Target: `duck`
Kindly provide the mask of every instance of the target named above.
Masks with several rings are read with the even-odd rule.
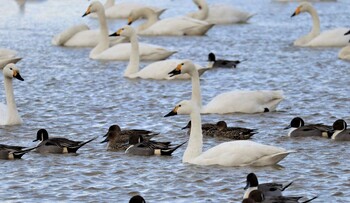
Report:
[[[41,141],[37,146],[35,151],[39,153],[52,153],[59,154],[76,153],[78,149],[96,139],[98,137],[95,137],[87,141],[75,141],[60,137],[49,138],[49,137],[48,133],[46,129],[39,129],[37,133],[36,139],[32,142]]]
[[[23,58],[17,56],[17,52],[13,50],[2,48],[0,48],[0,69],[3,69],[7,64],[11,63],[15,64]]]
[[[21,146],[16,146],[10,145],[0,144],[0,159],[6,160],[10,160],[19,159],[25,154],[36,148],[29,148]]]
[[[159,20],[157,14],[152,10],[148,8],[141,8],[139,9],[133,9],[128,18],[128,25],[130,25],[135,21],[141,18],[146,18],[146,22],[143,23],[136,28],[138,35],[162,36],[166,35],[171,36],[197,35],[203,35],[215,25],[207,22],[188,17],[184,16],[175,17],[167,18]]]
[[[140,135],[136,137],[134,136],[130,136],[129,141],[129,146],[125,151],[126,154],[139,155],[144,156],[159,155],[163,155],[170,156],[173,152],[184,144],[187,142],[185,142],[174,147],[169,145],[172,142],[166,142],[164,145],[164,142],[157,142],[148,140],[148,141],[144,140],[142,136]]]
[[[132,197],[131,198],[129,201],[129,203],[146,203],[145,199],[141,196],[140,195],[136,195]]]
[[[143,140],[148,141],[155,136],[159,134],[159,133],[151,131],[139,129],[133,129],[121,130],[121,128],[117,125],[111,125],[108,130],[107,134],[104,135],[105,139],[100,143],[104,143],[108,142],[107,146],[107,150],[112,151],[117,151],[121,150],[125,151],[130,145],[128,144],[130,139],[130,137],[136,137],[136,141],[141,135]],[[167,142],[161,144],[169,145],[171,144]],[[138,142],[134,142],[135,145]]]
[[[276,182],[266,183],[260,183],[259,185],[258,179],[255,173],[249,173],[247,176],[246,181],[245,192],[243,198],[249,198],[249,194],[254,190],[258,190],[264,193],[264,195],[269,196],[282,196],[282,192],[286,189],[291,185],[292,185],[293,181],[283,187],[283,184],[275,183]]]
[[[348,45],[346,46],[340,50],[338,54],[338,58],[344,60],[350,60],[350,45]],[[350,31],[349,31],[345,33],[343,34],[345,35],[349,35],[350,33]]]
[[[306,12],[310,14],[312,18],[313,24],[311,32],[306,35],[301,37],[294,41],[294,46],[309,47],[342,47],[347,45],[349,41],[350,37],[348,36],[344,36],[348,29],[349,28],[338,28],[330,30],[327,30],[321,33],[320,30],[320,22],[318,14],[316,10],[311,3],[307,2],[301,2],[294,12],[291,17],[297,16],[301,13]]]
[[[25,80],[21,77],[19,68],[18,68],[15,64],[12,63],[8,64],[3,68],[4,84],[6,96],[6,104],[0,103],[0,125],[19,125],[23,123],[23,121],[20,116],[18,112],[15,100],[13,87],[12,83],[12,79],[15,78],[21,81]]]
[[[320,123],[316,124],[311,124],[305,125],[304,121],[302,118],[298,117],[294,117],[291,121],[289,126],[283,129],[290,129],[289,133],[288,131],[288,136],[291,137],[307,137],[312,136],[323,137],[328,138],[332,129],[332,126],[325,125]]]
[[[203,137],[201,127],[201,121],[200,108],[197,101],[189,100],[184,100],[177,104],[174,109],[164,116],[165,117],[180,115],[190,115],[191,119],[191,132],[187,147],[183,155],[182,162],[196,165],[207,166],[211,165],[230,166],[232,167],[237,166],[264,166],[275,165],[292,152],[280,147],[271,146],[262,144],[247,140],[240,140],[225,142],[211,148],[204,152],[202,152],[203,144]]]
[[[338,141],[350,141],[350,131],[348,128],[347,130],[347,125],[346,121],[342,119],[339,119],[334,122],[332,127],[334,132],[333,133],[331,136],[331,139]]]
[[[205,21],[211,24],[227,24],[246,23],[249,19],[255,15],[238,9],[230,5],[224,4],[220,4],[212,5],[209,7],[206,1],[207,0],[193,0],[194,4],[195,3],[199,10],[196,12],[190,13],[186,16],[197,19]]]
[[[101,28],[100,27],[99,41],[97,45],[91,50],[89,56],[91,59],[108,61],[115,60],[128,60],[131,54],[131,45],[128,40],[123,37],[120,39],[124,39],[128,43],[119,43],[111,47],[109,45],[108,27],[104,11],[103,5],[97,1],[93,1],[90,5],[84,15],[84,16],[88,15],[92,13],[97,13]],[[140,43],[139,46],[139,56],[140,60],[160,60],[165,59],[172,55],[177,51],[170,51],[163,47],[155,45],[150,44]]]
[[[241,63],[241,61],[237,60],[228,60],[216,59],[216,58],[215,54],[211,52],[211,53],[208,54],[208,61],[214,63],[211,65],[215,68],[236,68],[239,63]]]
[[[107,19],[127,19],[133,9],[137,9],[141,8],[146,7],[153,10],[158,16],[158,17],[167,9],[150,6],[147,6],[139,3],[133,2],[125,2],[115,3],[115,0],[107,0],[104,5],[105,13]],[[97,15],[92,15],[89,17],[96,18],[97,18]]]
[[[245,113],[259,113],[266,112],[275,111],[279,103],[284,99],[283,95],[283,91],[278,90],[276,91],[265,90],[253,91],[233,91],[222,93],[213,98],[206,106],[202,106],[202,102],[199,76],[191,60],[184,60],[179,64],[172,71],[168,73],[170,77],[175,76],[181,74],[189,74],[192,79],[192,99],[198,102],[198,103],[201,108],[201,114],[212,114]]]
[[[299,201],[299,200],[304,197],[300,196],[270,196],[263,194],[265,193],[259,190],[254,190],[250,192],[249,196],[250,197],[245,199],[249,200],[253,203],[259,203],[257,202],[266,203],[299,203]],[[305,203],[310,202],[318,197],[316,196],[312,198],[305,201],[300,202],[301,203]]]
[[[215,124],[209,123],[202,124],[202,132],[204,136],[217,137],[222,137],[231,139],[236,140],[243,140],[250,139],[250,137],[257,133],[256,129],[251,129],[239,127],[227,127],[227,123],[224,121],[219,121]],[[188,133],[186,134],[190,134],[191,121],[189,121],[187,125],[183,129],[189,128]]]
[[[124,77],[132,79],[138,78],[145,79],[163,80],[182,79],[190,79],[190,75],[179,76],[174,78],[169,76],[168,73],[172,68],[174,66],[182,60],[177,60],[175,59],[158,61],[150,64],[140,70],[139,61],[139,45],[135,29],[130,26],[126,25],[117,31],[109,36],[123,36],[129,38],[131,43],[132,49],[128,65],[124,73]],[[212,68],[208,64],[208,67],[203,67],[195,64],[195,68],[200,75],[201,75],[206,71]]]

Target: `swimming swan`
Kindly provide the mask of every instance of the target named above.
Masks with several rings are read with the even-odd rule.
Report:
[[[209,7],[206,1],[207,0],[193,0],[193,1],[197,6],[199,9],[199,11],[188,14],[187,16],[196,19],[205,21],[211,24],[227,24],[242,23],[246,23],[254,14],[249,13],[244,11],[242,11],[229,5],[213,5]]]
[[[0,125],[17,125],[22,123],[22,120],[18,112],[16,105],[14,96],[12,83],[12,79],[15,78],[22,81],[24,80],[19,73],[19,69],[12,63],[10,63],[3,68],[4,82],[6,97],[6,99],[7,105],[0,103]]]
[[[306,2],[304,2],[299,4],[299,5],[291,17],[295,16],[303,12],[307,12],[311,15],[313,23],[312,29],[310,33],[309,33],[305,36],[301,37],[295,41],[294,40],[294,44],[295,46],[299,46],[322,47],[340,47],[348,45],[348,44],[350,37],[348,36],[344,36],[344,35],[348,30],[348,28],[338,28],[330,30],[327,30],[321,33],[320,32],[320,21],[317,12],[310,3]]]
[[[179,114],[189,114],[191,118],[191,132],[187,147],[184,153],[182,161],[184,163],[189,163],[199,165],[210,165],[233,166],[264,166],[273,165],[277,163],[287,156],[290,152],[282,148],[260,144],[258,143],[246,140],[240,140],[222,143],[202,153],[203,141],[203,137],[201,127],[200,107],[196,101],[190,100],[186,100],[181,102],[169,113],[164,117],[173,116]]]
[[[105,18],[103,5],[99,1],[95,1],[90,4],[84,16],[94,12],[98,15],[100,23],[100,28],[99,41],[95,48],[91,50],[89,57],[93,59],[100,60],[128,60],[130,56],[131,52],[131,47],[130,43],[123,43],[117,44],[109,48],[108,26]],[[177,52],[173,51],[169,51],[162,47],[148,44],[141,43],[140,46],[140,60],[161,60],[167,58],[171,55]]]
[[[166,9],[155,7],[151,7],[141,4],[134,2],[122,2],[115,4],[115,0],[107,0],[104,5],[105,12],[106,18],[111,19],[127,19],[130,13],[133,9],[137,9],[145,7],[152,9],[153,11],[157,13],[158,16],[160,16]],[[94,14],[93,14],[89,17],[97,18],[98,16]]]
[[[16,63],[22,59],[23,58],[17,57],[17,52],[9,49],[0,48],[0,69],[3,69],[7,64],[12,63]]]
[[[124,73],[124,77],[133,78],[152,79],[156,79],[160,80],[165,79],[169,80],[174,78],[169,76],[168,72],[172,70],[174,66],[182,60],[165,60],[152,63],[148,65],[144,68],[140,70],[139,61],[139,46],[136,31],[130,26],[126,25],[115,33],[114,33],[109,36],[123,36],[129,38],[131,43],[132,49],[130,57],[129,63]],[[200,75],[202,74],[211,67],[206,68],[196,65],[195,69]],[[176,77],[176,79],[188,79],[191,77],[188,75],[181,75],[183,76]]]
[[[198,74],[195,70],[192,61],[186,60],[177,66],[173,71],[169,72],[170,76],[188,73],[192,78],[192,99],[198,102],[199,106],[201,106],[201,114],[218,113],[216,114],[234,113],[238,112],[243,113],[255,113],[264,112],[275,111],[277,106],[283,99],[283,91],[233,91],[222,93],[213,98],[206,106],[202,106],[202,100],[201,96],[200,83]]]
[[[136,20],[142,18],[146,18],[146,21],[137,28],[137,33],[140,35],[173,35],[177,36],[186,35],[203,35],[215,24],[210,24],[204,21],[199,20],[192,18],[184,16],[175,17],[159,20],[155,12],[150,9],[146,8],[137,9],[132,11],[128,19],[128,25],[130,25]]]
[[[350,45],[348,45],[346,46],[340,50],[338,54],[338,58],[345,60],[350,60]],[[349,31],[345,33],[343,34],[345,35],[349,35],[350,33],[350,31]]]

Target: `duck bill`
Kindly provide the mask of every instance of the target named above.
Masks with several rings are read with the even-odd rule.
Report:
[[[34,141],[33,139],[33,142],[37,142],[38,140],[39,139],[35,139]]]
[[[173,110],[172,111],[165,115],[164,117],[168,117],[177,115],[177,112]]]
[[[244,188],[244,190],[246,190],[250,187],[250,183],[248,181],[247,184]]]
[[[21,81],[25,81],[24,80],[18,72],[14,75],[15,78]]]
[[[291,125],[288,125],[288,126],[284,128],[284,130],[292,128],[291,127]]]

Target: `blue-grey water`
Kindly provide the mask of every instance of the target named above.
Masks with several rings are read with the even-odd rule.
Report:
[[[259,133],[253,136],[254,141],[298,151],[282,160],[279,167],[229,167],[211,166],[205,167],[183,164],[181,160],[185,147],[180,148],[170,157],[141,157],[106,151],[106,146],[99,143],[110,125],[118,124],[123,128],[142,128],[160,132],[159,140],[168,140],[179,144],[189,137],[181,129],[189,120],[189,116],[163,118],[179,101],[190,98],[191,81],[170,81],[130,80],[122,76],[128,62],[101,62],[88,59],[90,48],[70,48],[51,46],[51,37],[71,25],[83,23],[96,28],[97,20],[89,18],[80,18],[90,3],[84,0],[65,0],[29,1],[20,8],[15,1],[1,0],[0,31],[0,47],[16,50],[23,59],[17,64],[25,81],[14,80],[16,102],[24,123],[19,126],[0,126],[0,143],[34,146],[33,140],[38,129],[46,128],[51,136],[62,136],[76,140],[86,140],[95,136],[101,137],[80,149],[78,155],[43,155],[35,153],[26,154],[21,161],[1,161],[1,181],[0,200],[8,202],[38,202],[44,200],[54,202],[127,202],[132,195],[142,194],[148,202],[239,202],[242,198],[246,175],[250,172],[255,172],[261,182],[274,181],[285,183],[294,180],[293,185],[286,191],[286,195],[300,195],[309,198],[318,195],[318,199],[312,202],[349,202],[350,183],[349,143],[316,138],[294,139],[287,137],[287,131],[283,130],[294,116],[302,116],[306,122],[332,124],[338,117],[350,121],[349,111],[350,63],[337,59],[338,48],[327,48],[317,49],[292,47],[292,41],[311,30],[311,19],[306,13],[290,19],[298,3],[279,3],[268,0],[222,1],[256,14],[247,24],[216,26],[203,37],[140,37],[141,41],[161,45],[179,52],[170,58],[188,58],[204,65],[210,51],[216,52],[218,58],[247,59],[236,69],[215,69],[203,75],[201,81],[204,104],[217,94],[227,91],[242,89],[250,90],[267,89],[284,91],[285,99],[278,108],[278,112],[260,114],[202,115],[203,122],[215,122],[222,119],[232,125],[259,129]],[[326,29],[349,26],[350,3],[346,0],[330,3],[314,3],[320,15],[322,30]],[[143,0],[148,4],[168,8],[165,17],[184,14],[195,9],[191,0],[161,1]],[[204,149],[211,147],[227,140],[204,138]],[[109,21],[110,30],[117,30],[126,21]],[[0,81],[0,101],[5,102],[2,75]]]

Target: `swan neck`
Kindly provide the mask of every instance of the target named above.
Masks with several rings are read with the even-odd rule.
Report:
[[[195,68],[191,71],[190,76],[191,74],[192,88],[192,98],[190,98],[198,104],[201,109],[202,105],[201,90],[200,83],[199,74],[196,68]]]
[[[127,68],[124,73],[124,76],[130,76],[130,75],[138,72],[139,70],[139,60],[140,62],[139,55],[139,45],[136,33],[133,33],[131,37],[130,38],[131,48],[131,52],[129,60],[129,64],[128,64]]]
[[[14,117],[18,116],[18,113],[16,105],[15,100],[13,89],[12,80],[11,78],[4,77],[4,83],[6,95],[6,99],[8,114],[7,112],[8,118],[8,120],[11,120],[10,117]]]
[[[190,115],[191,119],[191,126],[190,137],[188,143],[188,145],[184,153],[183,158],[183,162],[189,162],[202,154],[203,140],[203,138],[201,126],[201,119],[200,112],[198,107],[196,107],[192,112]]]
[[[107,0],[104,5],[105,9],[106,8],[112,7],[115,3],[115,0]]]
[[[316,36],[320,34],[320,22],[319,17],[317,11],[313,8],[309,8],[308,11],[312,18],[313,24],[312,29],[310,33],[311,35]]]
[[[196,19],[200,20],[204,20],[208,18],[209,12],[209,10],[207,2],[204,0],[205,1],[201,1],[199,5],[201,6],[201,8],[198,12],[198,15]]]
[[[97,13],[98,18],[100,26],[100,30],[99,39],[98,43],[95,48],[91,51],[90,56],[91,57],[93,58],[104,51],[109,48],[108,29],[107,20],[106,22],[105,12],[104,8],[100,8],[102,9],[98,9],[96,13]]]
[[[142,17],[146,19],[146,22],[142,23],[138,28],[138,31],[140,31],[144,30],[148,28],[159,20],[159,18],[157,14],[153,11],[150,9],[141,9],[140,12],[140,17]]]

